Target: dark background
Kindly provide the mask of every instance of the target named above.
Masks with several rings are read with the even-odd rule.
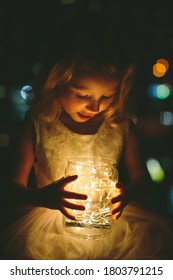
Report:
[[[21,90],[26,84],[31,86],[38,72],[45,53],[56,33],[57,28],[69,19],[86,13],[97,14],[103,14],[111,18],[115,25],[120,25],[125,29],[138,61],[138,65],[134,88],[136,103],[137,124],[140,130],[144,153],[150,174],[156,174],[152,177],[156,184],[155,194],[152,199],[154,204],[163,212],[167,214],[173,214],[173,120],[171,120],[173,113],[173,96],[172,92],[173,80],[173,5],[171,0],[166,0],[162,1],[156,0],[91,0],[64,0],[27,1],[7,0],[5,1],[0,1],[0,176],[4,176],[8,167],[9,156],[13,148],[13,143],[25,113],[28,108],[27,101],[21,97]],[[170,89],[169,95],[165,98],[156,98],[149,95],[149,87],[155,84],[168,84]],[[153,75],[153,66],[159,58],[168,60],[169,68],[162,77],[157,77]],[[164,112],[168,112],[169,119],[165,125],[161,120]]]

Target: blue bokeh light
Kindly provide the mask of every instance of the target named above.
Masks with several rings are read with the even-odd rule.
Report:
[[[172,86],[169,84],[161,84],[153,83],[148,86],[148,95],[152,98],[154,98],[162,100],[169,98],[172,94]]]

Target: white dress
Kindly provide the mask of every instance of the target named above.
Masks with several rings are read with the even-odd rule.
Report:
[[[11,209],[10,212],[5,209],[3,214],[0,219],[1,230],[0,237],[0,259],[20,259],[53,260],[59,259],[66,260],[109,259],[173,259],[173,231],[170,225],[166,219],[158,215],[134,205],[128,205],[124,210],[122,216],[115,222],[111,233],[104,238],[89,240],[76,237],[70,235],[64,231],[63,222],[63,216],[60,211],[43,208],[39,207],[35,208],[29,208]],[[36,152],[37,160],[34,167],[37,178],[37,187],[41,188],[55,181],[63,176],[67,163],[67,161],[70,157],[86,155],[103,156],[114,159],[118,163],[120,159],[123,147],[128,137],[128,124],[125,123],[112,128],[104,121],[95,135],[83,135],[75,133],[69,130],[60,120],[56,120],[53,125],[47,124],[42,121],[34,119],[34,123],[36,132]]]

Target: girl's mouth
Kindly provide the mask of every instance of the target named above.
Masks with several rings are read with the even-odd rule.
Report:
[[[79,117],[84,120],[88,120],[92,118],[94,116],[92,115],[84,115],[80,113],[78,113]]]

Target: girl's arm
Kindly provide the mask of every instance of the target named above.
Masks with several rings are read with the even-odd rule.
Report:
[[[137,198],[143,197],[143,195],[147,194],[151,187],[152,183],[147,169],[145,160],[144,158],[143,147],[140,140],[139,133],[139,132],[133,123],[130,124],[129,135],[128,140],[126,145],[125,148],[123,156],[124,163],[126,167],[128,175],[128,189],[131,189],[131,200],[133,200]]]
[[[142,145],[141,147],[137,129],[133,123],[131,123],[130,126],[128,140],[125,147],[123,155],[123,159],[122,159],[127,170],[128,176],[128,182],[125,186],[119,182],[116,186],[117,190],[117,196],[112,199],[113,206],[112,209],[112,213],[117,220],[120,216],[124,207],[129,203],[135,200],[142,198],[148,194],[151,190],[152,183],[146,167],[146,166],[142,151]]]
[[[37,206],[49,208],[54,209],[58,209],[64,214],[70,218],[75,218],[69,212],[66,208],[70,208],[74,209],[83,210],[85,209],[83,205],[78,205],[70,203],[66,198],[85,199],[88,197],[86,195],[69,192],[64,190],[64,187],[69,183],[76,180],[77,176],[70,176],[59,180],[41,189],[31,188],[28,187],[28,182],[29,178],[35,159],[35,133],[34,126],[31,119],[28,117],[26,117],[19,134],[19,138],[17,140],[17,145],[13,159],[11,161],[12,165],[7,180],[3,183],[3,187],[1,189],[2,193],[0,196],[0,204],[5,206],[16,205]]]
[[[13,151],[8,162],[8,168],[7,177],[4,181],[1,189],[2,193],[1,198],[1,205],[8,206],[15,204],[19,204],[30,205],[34,204],[34,199],[35,201],[34,194],[30,195],[29,189],[27,188],[28,184],[28,181],[32,167],[34,163],[35,157],[34,145],[35,141],[35,137],[34,128],[31,119],[27,116],[22,124],[13,148]]]
[[[19,184],[26,188],[27,188],[28,184],[29,177],[36,158],[35,151],[35,143],[36,139],[35,135],[35,131],[33,123],[31,119],[27,114],[26,117],[22,125],[16,141],[16,145],[13,156],[11,170],[9,176],[9,181],[15,183]]]

